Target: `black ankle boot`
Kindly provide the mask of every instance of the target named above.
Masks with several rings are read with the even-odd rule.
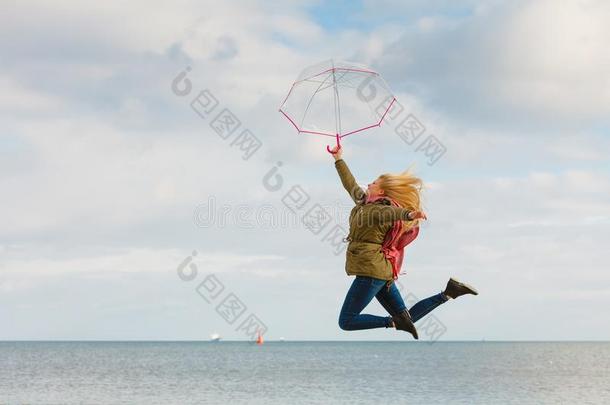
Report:
[[[469,294],[478,295],[478,291],[474,288],[468,284],[462,283],[452,278],[450,278],[444,291],[443,290],[443,294],[451,298],[456,298],[462,295]]]
[[[392,316],[393,321],[396,329],[406,331],[412,334],[415,339],[418,340],[418,334],[416,329],[413,323],[409,313],[406,309],[394,316]]]

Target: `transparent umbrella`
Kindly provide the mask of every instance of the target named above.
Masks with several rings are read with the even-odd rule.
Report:
[[[328,136],[334,137],[339,148],[341,138],[372,128],[380,126],[384,118],[396,99],[383,79],[378,73],[364,65],[350,62],[336,61],[331,59],[304,69],[292,85],[288,94],[278,110],[289,120],[299,133]],[[327,150],[332,153],[328,145]]]

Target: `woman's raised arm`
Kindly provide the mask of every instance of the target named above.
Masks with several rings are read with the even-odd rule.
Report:
[[[363,202],[366,194],[358,185],[355,180],[355,179],[344,160],[342,158],[342,151],[341,147],[336,147],[332,149],[332,150],[335,161],[335,167],[338,173],[342,183],[344,187],[349,194],[353,201],[357,204]]]

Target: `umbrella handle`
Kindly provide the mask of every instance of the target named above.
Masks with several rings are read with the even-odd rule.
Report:
[[[337,133],[336,136],[336,146],[338,147],[337,151],[341,148],[339,135]],[[327,146],[327,152],[334,155],[337,152],[333,153],[331,150],[328,144]]]

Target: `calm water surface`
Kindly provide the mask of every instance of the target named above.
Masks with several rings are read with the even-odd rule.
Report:
[[[471,404],[610,404],[610,343],[556,343],[438,342],[431,344],[423,342],[267,342],[261,346],[243,342],[0,342],[0,404],[7,404],[230,404],[428,404],[432,403]]]

